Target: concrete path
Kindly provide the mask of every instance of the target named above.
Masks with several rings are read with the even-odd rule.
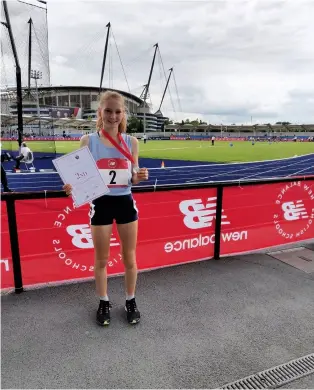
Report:
[[[110,298],[113,303],[112,322],[109,328],[102,328],[96,325],[94,319],[98,303],[93,283],[86,283],[28,291],[20,295],[1,296],[2,306],[2,388],[42,389],[47,388],[216,388],[230,382],[314,352],[314,274],[308,274],[265,254],[257,254],[229,258],[218,261],[213,260],[139,274],[137,299],[142,315],[142,322],[134,328],[125,322],[123,278],[109,279]],[[314,388],[314,376],[309,376],[289,384],[289,388]],[[314,245],[308,247],[314,250]]]

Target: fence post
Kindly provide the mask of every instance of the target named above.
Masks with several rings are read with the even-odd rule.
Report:
[[[12,258],[15,289],[15,293],[19,294],[23,292],[23,288],[22,275],[20,257],[18,237],[17,223],[16,219],[15,200],[13,199],[6,199],[7,207],[7,211],[10,241]]]
[[[217,187],[216,209],[215,228],[215,233],[214,254],[214,259],[219,261],[220,257],[220,252],[221,232],[221,227],[222,211],[223,191],[223,185],[219,184]]]

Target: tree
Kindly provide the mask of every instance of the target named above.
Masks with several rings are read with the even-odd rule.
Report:
[[[132,133],[139,132],[139,129],[140,123],[139,119],[133,116],[132,116],[128,118],[127,125],[127,133]]]
[[[142,133],[144,132],[144,126],[142,120],[139,120],[139,124],[138,127],[137,132]]]

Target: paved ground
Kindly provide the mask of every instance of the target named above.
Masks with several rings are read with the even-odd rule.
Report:
[[[310,375],[310,376],[305,377],[290,383],[284,386],[285,389],[314,389],[314,375]]]
[[[142,312],[142,322],[135,328],[125,323],[123,308],[123,281],[120,277],[110,279],[110,297],[114,305],[112,312],[113,321],[109,328],[98,327],[94,322],[95,310],[98,302],[95,296],[93,282],[60,287],[54,287],[2,297],[2,388],[216,388],[230,382],[314,352],[314,275],[303,272],[264,254],[257,254],[229,258],[218,262],[214,260],[145,273],[139,276],[138,295],[139,306]],[[285,388],[314,388],[314,376],[309,376],[291,384]]]

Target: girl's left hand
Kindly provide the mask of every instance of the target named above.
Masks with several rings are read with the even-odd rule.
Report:
[[[142,181],[147,180],[148,180],[149,175],[148,173],[148,169],[146,168],[140,168],[138,172],[137,173],[133,175],[133,184],[137,184]]]

